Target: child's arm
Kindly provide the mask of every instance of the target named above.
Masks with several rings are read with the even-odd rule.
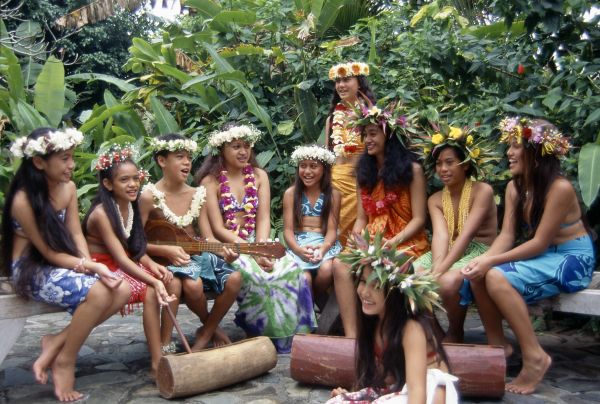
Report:
[[[441,192],[437,192],[428,199],[428,208],[430,215],[432,226],[432,239],[431,243],[432,265],[431,270],[434,274],[438,272],[438,265],[442,262],[448,251],[449,238],[448,234],[447,223],[444,217],[441,204]]]
[[[256,185],[258,189],[258,207],[256,215],[256,242],[269,240],[271,228],[270,221],[270,185],[268,177],[265,171],[259,168],[255,168]],[[266,257],[255,257],[256,261],[263,270],[268,271],[272,270],[274,262]]]
[[[225,227],[225,224],[219,207],[218,194],[219,196],[218,182],[213,176],[209,175],[202,179],[201,185],[206,188],[206,201],[204,206],[202,209],[207,211],[208,218],[212,233],[214,233],[215,237],[222,242],[229,243],[238,242],[240,241],[236,234]]]
[[[294,235],[294,185],[285,191],[283,198],[283,213],[284,229],[283,231],[284,239],[288,248],[301,258],[304,262],[311,262],[313,258],[313,253],[305,247],[298,245]]]
[[[401,231],[386,243],[391,245],[398,244],[410,239],[415,236],[418,232],[422,231],[425,225],[427,212],[426,209],[426,202],[427,198],[426,193],[426,181],[422,166],[417,163],[412,163],[413,179],[410,185],[410,193],[412,217],[403,230]]]
[[[406,385],[408,393],[408,403],[412,404],[415,403],[421,404],[426,402],[427,354],[427,342],[425,332],[422,326],[416,320],[408,320],[403,331],[402,345],[405,355],[405,363]]]
[[[339,191],[333,188],[332,193],[331,210],[329,214],[327,226],[327,231],[325,236],[324,241],[320,249],[320,257],[323,257],[335,243],[337,239],[337,225],[339,222],[339,218],[341,202],[341,195]]]
[[[357,186],[357,217],[354,224],[352,231],[353,233],[357,233],[362,234],[362,233],[368,222],[368,219],[363,207],[362,203],[361,192],[361,188]]]
[[[143,254],[145,255],[141,257],[139,262],[147,268],[159,279],[166,285],[170,283],[173,278],[173,273],[164,266],[159,264],[153,260],[148,254]]]
[[[190,257],[181,246],[159,245],[148,243],[147,246],[147,253],[152,256],[164,257],[173,265],[180,266],[187,265],[190,261]],[[151,190],[145,188],[138,199],[138,204],[143,226],[145,227],[147,221],[150,213],[154,207],[154,200]]]

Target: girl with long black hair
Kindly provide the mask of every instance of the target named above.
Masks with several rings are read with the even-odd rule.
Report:
[[[2,224],[2,253],[4,272],[13,276],[17,292],[23,296],[62,307],[73,315],[70,324],[58,334],[43,336],[41,342],[42,352],[32,366],[36,381],[43,384],[47,383],[47,369],[51,367],[53,376],[54,392],[59,401],[76,401],[84,396],[75,389],[75,365],[78,352],[93,328],[112,316],[130,298],[127,286],[115,277],[105,265],[92,261],[80,226],[75,184],[71,180],[74,164],[73,154],[75,147],[83,141],[83,135],[74,129],[56,130],[49,128],[38,128],[26,137],[18,138],[11,147],[12,156],[23,159],[6,196]]]

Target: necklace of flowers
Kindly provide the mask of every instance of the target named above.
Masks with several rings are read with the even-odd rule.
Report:
[[[234,197],[231,192],[227,175],[227,171],[222,171],[219,177],[221,201],[221,205],[223,210],[223,216],[225,220],[225,227],[229,230],[234,231],[242,240],[247,240],[254,232],[256,225],[256,216],[258,203],[257,188],[255,184],[255,179],[253,167],[248,165],[243,168],[245,194],[242,207],[245,213],[244,216],[245,222],[243,226],[239,225],[238,226],[234,204]]]
[[[116,209],[117,214],[120,221],[120,224],[126,239],[129,239],[133,225],[133,218],[134,214],[132,204],[131,202],[128,202],[128,211],[127,224],[125,224],[118,205],[113,198],[113,203]]]
[[[397,201],[398,197],[395,192],[386,192],[384,198],[380,200],[375,201],[366,189],[361,189],[361,200],[363,207],[364,211],[369,215],[380,215],[390,208],[390,206]]]
[[[349,108],[342,103],[338,103],[333,113],[332,130],[331,136],[333,147],[333,152],[338,156],[344,156],[356,152],[359,144],[360,144],[360,132],[358,128],[349,128],[349,121],[356,118],[354,110]],[[359,104],[357,101],[355,108],[359,108]]]
[[[154,184],[148,184],[143,188],[151,191],[154,201],[153,207],[161,210],[166,220],[170,223],[180,228],[184,228],[192,224],[195,219],[197,219],[200,213],[200,209],[204,203],[206,198],[206,189],[202,186],[197,187],[188,210],[182,217],[177,215],[167,206],[165,193],[157,189]]]
[[[461,191],[458,213],[458,219],[455,218],[454,209],[450,192],[447,186],[443,187],[442,198],[442,202],[443,214],[447,222],[449,241],[449,248],[453,245],[455,239],[454,234],[458,237],[461,233],[469,213],[469,205],[472,187],[472,181],[467,178]],[[458,220],[456,224],[454,223]]]

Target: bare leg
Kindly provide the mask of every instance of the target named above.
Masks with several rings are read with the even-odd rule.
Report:
[[[333,260],[328,260],[322,263],[318,271],[313,283],[313,289],[315,295],[320,294],[327,292],[328,288],[333,284]]]
[[[179,305],[181,300],[182,290],[182,280],[177,277],[173,277],[172,281],[166,287],[168,293],[176,296],[178,300],[168,303],[175,317],[177,314]],[[171,341],[172,336],[172,332],[174,325],[170,317],[166,312],[166,309],[163,309],[161,319],[161,331],[160,336],[162,345],[168,345]]]
[[[471,288],[475,298],[481,321],[484,327],[488,340],[488,344],[493,345],[499,345],[504,346],[505,352],[505,356],[508,357],[512,354],[513,349],[506,339],[504,333],[502,326],[502,322],[503,318],[496,305],[489,296],[486,285],[485,279],[477,281],[471,281]]]
[[[349,267],[335,258],[333,265],[333,272],[335,292],[346,337],[355,338],[357,337],[357,313],[356,290],[353,279],[349,271]]]
[[[119,303],[118,307],[122,307],[126,302],[129,296],[129,289],[123,283],[115,289],[111,290],[100,282],[96,282],[89,291],[85,301],[81,303],[74,313],[62,348],[56,357],[52,364],[53,381],[55,386],[54,392],[59,401],[72,401],[82,398],[82,394],[74,390],[74,370],[78,352],[92,330],[106,314],[107,309],[112,306],[116,306],[115,302]]]
[[[223,292],[216,298],[212,309],[204,326],[199,329],[196,334],[196,340],[191,349],[195,351],[203,349],[213,337],[218,327],[220,322],[234,302],[240,290],[242,281],[240,272],[232,272],[225,285]],[[223,341],[223,334],[220,337],[224,343],[231,343],[230,338],[223,333],[226,339]]]
[[[448,271],[439,278],[440,288],[440,293],[443,305],[447,313],[449,324],[448,330],[443,342],[458,343],[462,343],[464,339],[464,331],[463,327],[466,315],[467,308],[460,305],[460,296],[459,291],[463,283],[463,276],[460,271]]]
[[[33,364],[32,368],[36,382],[43,384],[47,384],[47,370],[50,366],[64,345],[70,324],[59,333],[46,335],[41,338],[41,346],[42,350],[40,355]],[[130,292],[129,286],[126,283],[121,285],[119,290],[115,290],[114,297],[111,304],[105,311],[99,320],[96,326],[105,321],[125,305],[129,298]]]
[[[523,360],[523,366],[518,376],[510,383],[506,384],[506,390],[518,394],[530,394],[534,392],[538,384],[542,381],[544,376],[551,364],[551,358],[542,348],[534,332],[525,302],[520,294],[497,269],[491,269],[486,275],[485,281],[490,298],[493,300],[515,334],[521,349]]]
[[[143,327],[151,357],[151,376],[155,378],[159,361],[162,355],[160,333],[160,307],[156,295],[155,289],[151,287],[147,287],[147,288],[144,300],[143,315]]]

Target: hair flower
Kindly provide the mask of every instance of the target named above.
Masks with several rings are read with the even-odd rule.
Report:
[[[368,76],[370,71],[368,64],[360,62],[349,62],[335,65],[329,69],[329,80],[336,80],[347,77]]]
[[[249,143],[253,147],[255,143],[261,138],[261,132],[252,125],[238,125],[240,126],[235,126],[223,131],[216,131],[209,135],[208,140],[208,145],[213,155],[217,155],[220,151],[220,149],[225,143],[229,143],[235,140],[242,140]]]
[[[67,128],[63,130],[50,131],[36,139],[30,139],[26,136],[15,139],[10,149],[11,154],[16,158],[21,158],[26,157],[30,158],[36,155],[46,155],[53,152],[64,151],[77,146],[83,142],[84,138],[83,134],[78,130],[71,128]]]
[[[571,146],[568,137],[564,135],[552,124],[546,120],[515,117],[506,117],[500,122],[499,127],[501,134],[500,141],[506,143],[516,142],[521,145],[524,141],[526,146],[537,148],[541,151],[542,156],[547,154],[559,157],[567,154]]]
[[[321,146],[317,145],[311,145],[307,146],[297,146],[291,155],[290,160],[292,165],[298,166],[301,161],[306,160],[314,160],[319,161],[324,164],[333,165],[335,161],[335,154]]]

